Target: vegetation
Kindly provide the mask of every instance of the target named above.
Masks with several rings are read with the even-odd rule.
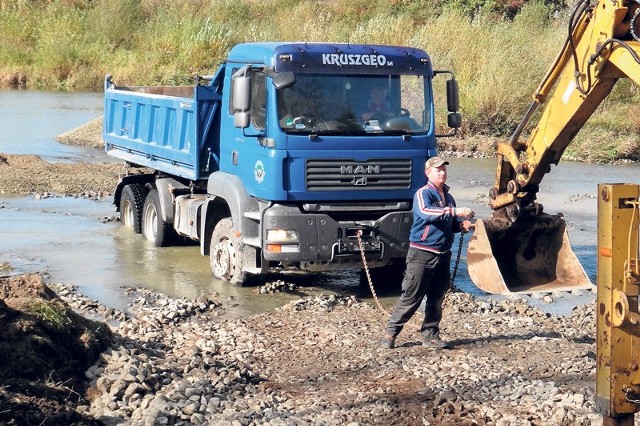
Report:
[[[67,314],[67,308],[63,305],[54,301],[50,301],[34,300],[33,304],[31,305],[30,310],[37,318],[53,328],[61,331],[67,325],[71,324],[71,320]]]
[[[462,91],[461,104],[465,121],[463,136],[482,136],[485,141],[509,137],[531,100],[531,95],[559,50],[565,37],[570,5],[563,0],[318,0],[192,0],[184,2],[169,0],[0,0],[0,81],[35,88],[85,89],[100,90],[105,73],[111,73],[119,84],[192,84],[194,74],[211,74],[232,46],[240,42],[272,40],[298,40],[409,45],[423,48],[430,53],[437,68],[454,70]],[[624,82],[598,111],[566,154],[583,160],[604,161],[640,158],[638,88]]]

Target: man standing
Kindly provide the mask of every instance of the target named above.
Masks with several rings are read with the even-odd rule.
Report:
[[[450,344],[441,339],[439,325],[442,315],[442,302],[450,284],[450,272],[451,250],[455,232],[468,232],[473,226],[469,220],[474,216],[473,210],[465,207],[457,207],[446,183],[448,162],[439,157],[433,157],[425,162],[425,173],[428,180],[427,184],[418,190],[414,196],[413,213],[413,222],[409,237],[410,243],[406,261],[406,269],[402,285],[402,292],[388,321],[382,343],[386,348],[394,348],[396,337],[415,312],[426,296],[425,316],[420,330],[423,336],[423,345],[438,349],[450,348]]]

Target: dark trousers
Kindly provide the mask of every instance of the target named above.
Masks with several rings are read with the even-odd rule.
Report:
[[[450,269],[451,251],[441,254],[433,253],[409,247],[406,260],[406,269],[402,285],[402,293],[394,308],[386,327],[387,334],[397,336],[403,328],[406,323],[415,313],[426,296],[424,319],[420,330],[426,340],[439,336],[439,324],[442,317],[442,305],[444,297],[450,285]]]

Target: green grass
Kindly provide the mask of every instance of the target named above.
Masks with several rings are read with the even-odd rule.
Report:
[[[34,301],[30,308],[31,313],[41,320],[47,323],[55,329],[61,330],[71,324],[72,322],[68,315],[65,307],[61,304],[51,301]]]
[[[435,68],[453,70],[459,81],[464,124],[462,136],[491,140],[508,138],[523,115],[540,80],[555,57],[565,37],[569,12],[563,0],[254,0],[193,0],[186,2],[165,0],[0,0],[0,82],[14,82],[25,76],[28,88],[101,90],[105,73],[110,73],[119,85],[192,84],[194,74],[210,74],[214,72],[230,48],[239,42],[275,40],[368,43],[417,46],[431,53]],[[640,157],[638,130],[640,126],[636,107],[640,94],[637,87],[623,82],[597,111],[568,150],[566,156],[593,161],[608,161],[626,158],[636,160]],[[468,139],[458,139],[445,142],[464,146]],[[492,144],[472,142],[477,147]]]

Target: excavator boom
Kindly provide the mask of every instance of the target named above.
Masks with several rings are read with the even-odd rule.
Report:
[[[608,95],[619,78],[629,78],[640,84],[640,6],[636,1],[604,0],[595,1],[579,0],[570,19],[568,36],[560,52],[534,94],[532,103],[509,141],[496,143],[497,163],[495,185],[489,192],[492,213],[490,219],[478,221],[474,235],[470,241],[467,254],[468,269],[472,280],[480,289],[492,293],[527,292],[588,287],[592,286],[570,246],[563,216],[544,213],[536,198],[540,183],[552,164],[558,164],[565,150],[594,111]],[[525,143],[519,137],[530,126],[530,122],[539,106],[544,107],[539,120],[532,129]]]

